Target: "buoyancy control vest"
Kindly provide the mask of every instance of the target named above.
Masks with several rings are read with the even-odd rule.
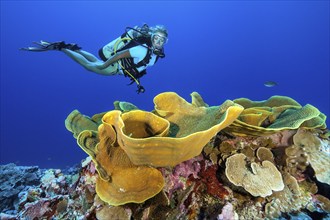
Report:
[[[119,37],[113,41],[103,47],[99,51],[99,55],[102,60],[105,61],[112,56],[121,51],[129,49],[139,45],[147,48],[147,53],[145,57],[139,62],[135,65],[133,58],[125,58],[121,59],[121,63],[124,68],[123,72],[125,76],[128,76],[131,80],[131,84],[137,81],[146,74],[146,69],[140,72],[138,70],[139,67],[148,65],[151,59],[152,54],[155,53],[156,57],[155,64],[159,58],[165,58],[164,50],[157,51],[157,55],[152,49],[152,44],[150,36],[142,35],[136,37],[132,37],[130,32],[125,32]],[[129,74],[126,73],[127,70]]]

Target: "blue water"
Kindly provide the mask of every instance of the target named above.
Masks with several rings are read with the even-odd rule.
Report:
[[[78,163],[87,156],[78,146],[71,133],[65,129],[64,120],[72,110],[77,109],[84,114],[91,115],[113,109],[113,100],[130,101],[142,109],[153,110],[153,97],[161,92],[173,91],[190,101],[190,92],[198,91],[209,105],[219,105],[227,99],[244,97],[254,100],[264,100],[273,95],[283,95],[291,97],[303,105],[310,103],[330,117],[329,95],[329,1],[197,1],[165,2],[139,1],[135,2],[77,1],[1,1],[1,147],[0,164],[14,162],[20,165],[38,165],[42,167],[62,168]],[[87,71],[58,51],[35,53],[19,51],[18,48],[30,46],[32,41],[42,40],[76,42],[86,50],[97,54],[98,49],[123,33],[125,27],[144,24],[152,25],[163,24],[169,29],[169,41],[165,48],[166,58],[159,61],[140,81],[147,91],[143,94],[136,94],[136,85],[127,86],[129,79],[121,76],[105,77]],[[267,87],[262,84],[266,81],[274,81],[279,84],[274,87]]]

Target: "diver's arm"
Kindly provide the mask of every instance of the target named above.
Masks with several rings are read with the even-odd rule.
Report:
[[[117,53],[111,57],[106,61],[102,64],[101,65],[97,65],[97,68],[100,69],[104,69],[108,67],[110,65],[123,58],[130,58],[131,56],[130,52],[128,51],[130,50],[124,50],[122,51]]]

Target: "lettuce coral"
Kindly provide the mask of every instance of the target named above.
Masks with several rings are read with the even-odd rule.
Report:
[[[326,116],[315,107],[309,104],[302,106],[294,100],[285,96],[271,96],[268,100],[260,101],[252,101],[245,98],[235,99],[234,102],[243,106],[244,110],[237,120],[228,127],[225,130],[236,135],[244,136],[251,135],[257,136],[264,135],[268,135],[288,129],[291,130],[301,128],[309,128],[307,129],[319,128],[323,129],[326,128]]]

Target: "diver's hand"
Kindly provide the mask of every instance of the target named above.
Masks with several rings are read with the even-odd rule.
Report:
[[[145,92],[145,88],[143,86],[139,85],[137,86],[138,88],[138,90],[136,91],[138,94],[143,93]]]

